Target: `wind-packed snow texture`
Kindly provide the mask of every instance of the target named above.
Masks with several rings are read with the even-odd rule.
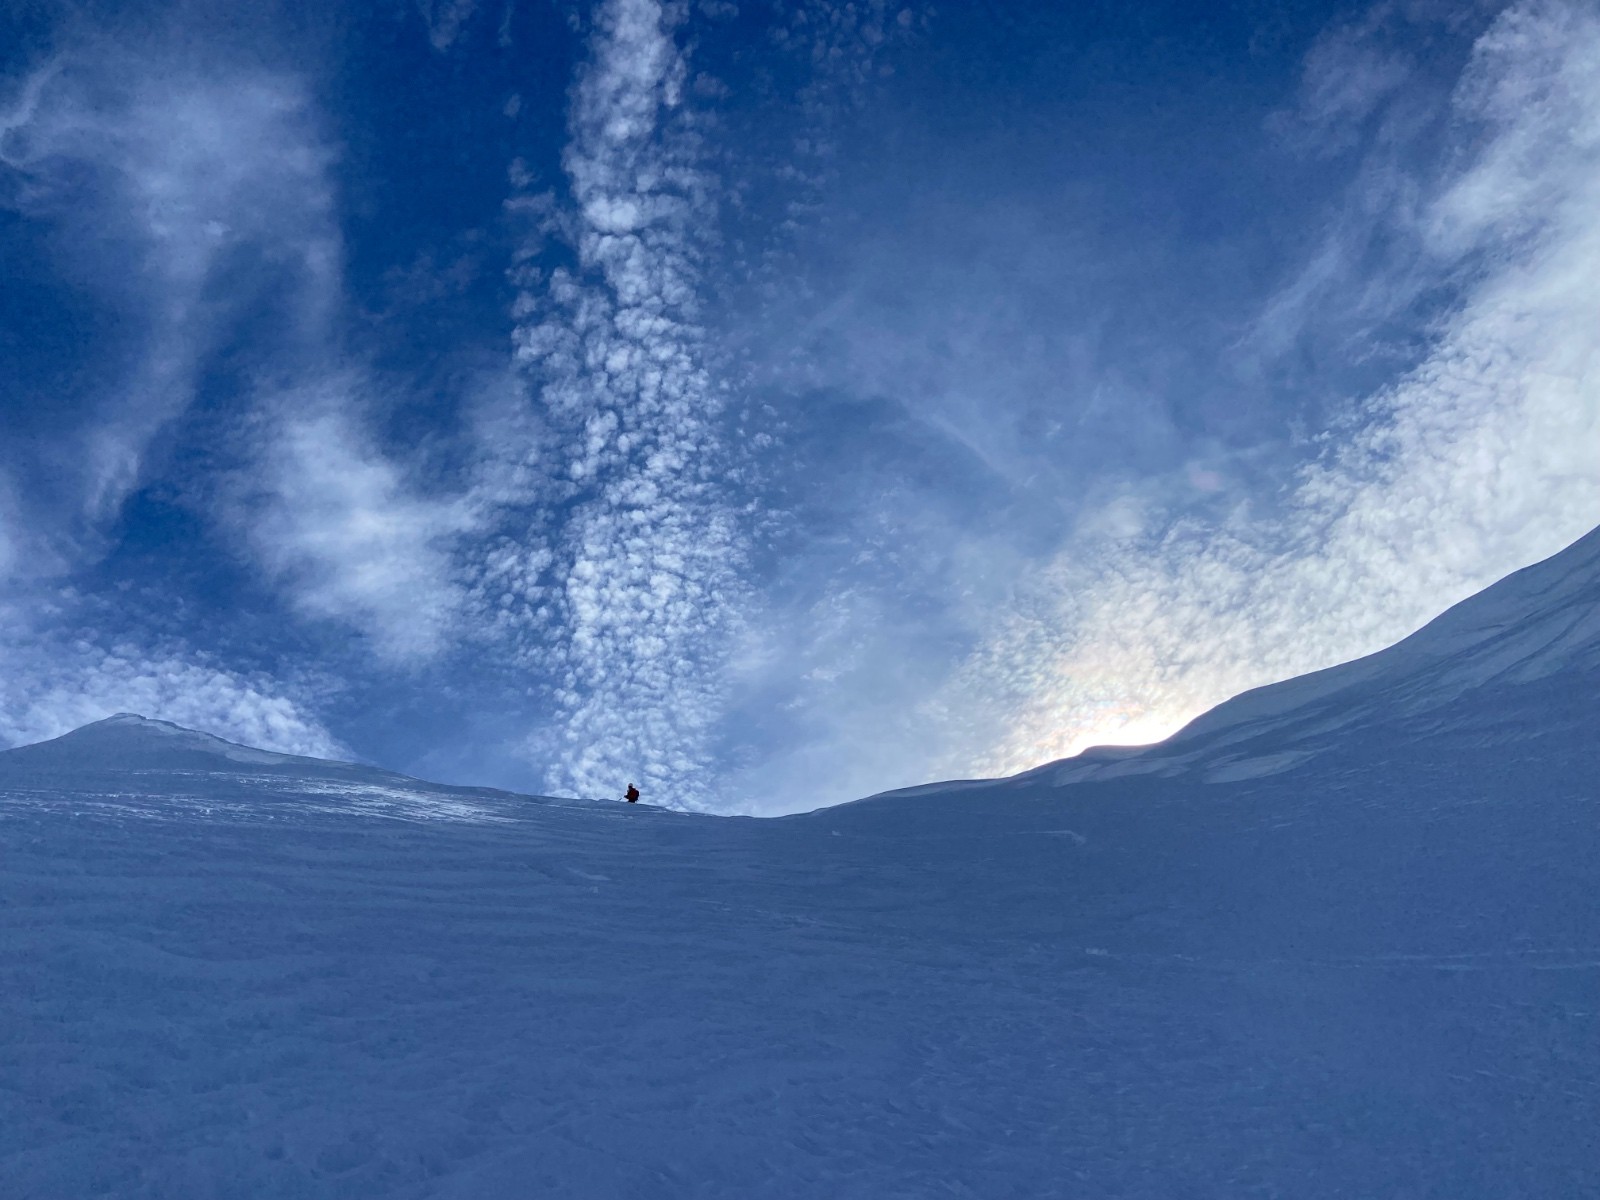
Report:
[[[763,821],[438,787],[368,768],[265,754],[127,715],[0,758],[0,1194],[30,1197],[1045,1197],[1586,1197],[1600,1184],[1600,737],[1600,533],[1481,594],[1383,655],[1230,701],[1162,747],[1080,758],[1004,781],[931,786],[802,816]]]

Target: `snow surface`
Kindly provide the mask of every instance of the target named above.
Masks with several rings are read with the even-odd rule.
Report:
[[[1231,701],[1162,746],[1062,763],[1009,780],[936,786],[778,820],[697,816],[638,806],[439,787],[369,768],[266,754],[128,715],[0,756],[0,1192],[5,1197],[1162,1197],[1587,1197],[1600,1181],[1600,702],[1600,534],[1488,591],[1385,654]]]

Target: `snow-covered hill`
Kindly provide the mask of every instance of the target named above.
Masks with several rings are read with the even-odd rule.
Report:
[[[1382,655],[1236,698],[1153,749],[1094,753],[1005,781],[938,785],[781,820],[713,818],[620,803],[552,800],[430,785],[370,768],[268,754],[126,715],[0,758],[0,1195],[11,1197],[1162,1197],[1581,1197],[1595,1192],[1600,1129],[1600,534],[1508,579]]]
[[[1352,662],[1241,694],[1196,719],[1165,742],[1149,748],[1102,748],[1029,772],[1058,784],[1137,773],[1176,774],[1192,770],[1209,780],[1239,779],[1278,772],[1326,750],[1344,746],[1364,728],[1403,722],[1413,727],[1467,695],[1489,689],[1498,704],[1517,696],[1517,686],[1560,675],[1580,678],[1600,667],[1600,530],[1594,530],[1559,555],[1512,574],[1390,648]]]
[[[243,746],[212,735],[130,713],[119,713],[51,740],[0,752],[0,793],[50,804],[65,796],[114,802],[121,810],[147,801],[166,811],[235,811],[256,815],[269,811],[323,810],[340,813],[361,812],[420,817],[469,816],[490,820],[507,809],[522,812],[521,798],[497,790],[439,785],[368,765],[285,754]]]
[[[370,769],[347,763],[284,754],[247,747],[208,734],[130,713],[119,713],[54,739],[0,753],[0,771],[11,773],[34,772],[72,772],[160,770],[237,771],[344,777]]]

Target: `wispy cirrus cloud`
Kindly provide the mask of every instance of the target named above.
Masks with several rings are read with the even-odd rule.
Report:
[[[427,29],[429,40],[435,50],[442,53],[450,49],[461,35],[473,16],[477,6],[476,0],[417,0],[417,10]]]
[[[518,276],[516,355],[532,385],[550,441],[537,499],[549,508],[530,536],[492,564],[497,589],[515,589],[510,607],[527,615],[519,646],[529,664],[554,679],[555,728],[529,751],[553,759],[547,779],[552,790],[605,795],[633,776],[664,802],[701,807],[712,796],[713,748],[726,646],[743,604],[741,520],[723,485],[731,454],[718,432],[723,396],[711,373],[699,295],[717,184],[703,164],[693,112],[684,100],[689,68],[674,36],[685,14],[653,0],[609,0],[596,13],[588,61],[571,92],[570,140],[563,157],[570,209],[551,199],[515,201],[537,224]],[[536,256],[556,233],[572,259],[547,269]]]
[[[971,661],[940,702],[992,714],[983,737],[945,759],[946,772],[1007,773],[1105,741],[1153,741],[1232,693],[1378,650],[1504,573],[1561,549],[1600,520],[1600,381],[1592,368],[1600,349],[1600,284],[1600,19],[1579,4],[1533,3],[1507,9],[1480,38],[1451,105],[1463,156],[1440,177],[1411,181],[1421,196],[1410,235],[1443,273],[1467,272],[1467,284],[1421,365],[1352,410],[1300,474],[1279,517],[1239,508],[1220,524],[1171,519],[1135,504],[1119,539],[1082,538],[1028,591],[1028,600]]]
[[[438,654],[451,642],[456,599],[450,541],[468,522],[460,502],[419,483],[411,466],[379,447],[371,428],[370,382],[342,350],[343,251],[332,171],[336,159],[304,79],[279,71],[189,61],[145,47],[64,55],[22,81],[0,132],[0,157],[11,176],[10,202],[53,267],[62,305],[108,334],[70,347],[94,368],[34,408],[49,437],[12,440],[1,453],[0,494],[19,498],[5,506],[5,563],[19,583],[12,602],[33,612],[45,638],[51,606],[34,580],[92,567],[130,495],[149,482],[150,447],[170,430],[184,431],[198,401],[228,468],[226,480],[189,476],[180,485],[247,566],[281,590],[289,612],[354,628],[383,663],[410,665]],[[5,666],[19,684],[5,697],[13,730],[44,729],[74,707],[63,698],[76,687],[89,707],[160,702],[175,721],[219,706],[208,728],[272,729],[270,686],[242,683],[196,648],[191,671],[174,645],[141,660],[136,636],[91,662],[49,671],[47,662],[11,647]],[[179,700],[177,679],[195,690],[192,706]],[[18,405],[9,419],[29,420],[27,405]]]
[[[33,177],[30,216],[81,223],[89,212],[126,236],[84,261],[90,280],[129,279],[128,304],[155,316],[130,357],[146,384],[85,396],[84,438],[118,450],[79,506],[103,526],[140,481],[145,447],[209,386],[214,361],[226,353],[232,397],[208,396],[207,420],[223,431],[226,477],[190,489],[218,506],[204,515],[301,619],[350,627],[384,665],[421,668],[465,644],[522,666],[556,701],[543,735],[525,749],[554,790],[610,790],[617,775],[636,772],[658,799],[701,805],[715,789],[714,747],[728,646],[749,592],[740,570],[745,518],[726,485],[734,454],[720,432],[724,396],[708,351],[702,294],[721,200],[678,36],[690,14],[679,6],[619,0],[596,9],[586,62],[572,87],[564,187],[543,198],[523,179],[510,206],[529,226],[517,267],[516,360],[534,394],[532,406],[503,387],[466,409],[478,456],[451,482],[379,435],[385,406],[367,372],[343,350],[343,252],[332,173],[338,159],[301,80],[284,73],[181,70],[149,57],[63,60],[71,88],[43,72],[13,121],[27,136],[7,144]],[[853,63],[857,33],[875,42],[884,15],[839,13],[818,25],[829,63]],[[470,5],[424,5],[435,48],[453,45]],[[87,175],[117,182],[87,196],[76,182]]]
[[[331,220],[326,151],[314,134],[308,97],[293,81],[269,73],[217,76],[176,61],[87,52],[61,56],[20,81],[11,110],[0,122],[0,164],[12,174],[11,206],[46,235],[33,243],[73,288],[58,297],[76,318],[105,331],[98,353],[107,383],[51,393],[52,453],[46,462],[7,455],[6,469],[29,480],[30,563],[47,575],[98,551],[100,534],[137,484],[151,440],[191,405],[207,356],[215,352],[242,308],[241,284],[252,291],[290,279],[302,304],[294,322],[322,320],[337,279],[338,237]],[[233,270],[241,256],[265,246],[271,258],[271,280],[247,279]],[[69,449],[58,428],[64,418],[71,428]]]
[[[396,665],[416,665],[438,656],[455,640],[464,597],[455,577],[456,539],[474,527],[474,514],[461,496],[423,494],[401,466],[383,453],[363,426],[360,376],[322,378],[305,388],[275,397],[251,429],[259,434],[261,453],[229,498],[229,518],[267,576],[281,583],[293,607],[305,617],[339,622],[366,635],[379,658]]]
[[[1041,210],[1027,171],[998,180],[965,178],[956,152],[948,175],[896,190],[874,180],[895,221],[865,221],[847,271],[810,274],[762,382],[814,405],[852,466],[829,486],[838,503],[800,517],[813,532],[768,598],[775,628],[762,628],[752,721],[784,725],[780,747],[748,776],[747,793],[762,811],[785,811],[928,778],[1014,772],[1099,742],[1155,740],[1237,691],[1381,648],[1498,576],[1562,547],[1600,520],[1593,355],[1595,156],[1588,134],[1599,95],[1586,77],[1594,23],[1579,4],[1515,5],[1425,63],[1433,32],[1386,12],[1343,25],[1314,43],[1297,114],[1270,122],[1274,145],[1290,130],[1307,178],[1333,184],[1301,208],[1237,213],[1220,248],[1188,232],[1175,252],[1155,219],[1129,245],[1092,190],[1062,187]],[[1243,280],[1236,259],[1275,253],[1272,278]]]

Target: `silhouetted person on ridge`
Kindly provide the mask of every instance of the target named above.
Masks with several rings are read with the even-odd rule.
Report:
[[[625,798],[628,803],[636,803],[640,798],[640,791],[631,783],[630,783],[625,794]]]

